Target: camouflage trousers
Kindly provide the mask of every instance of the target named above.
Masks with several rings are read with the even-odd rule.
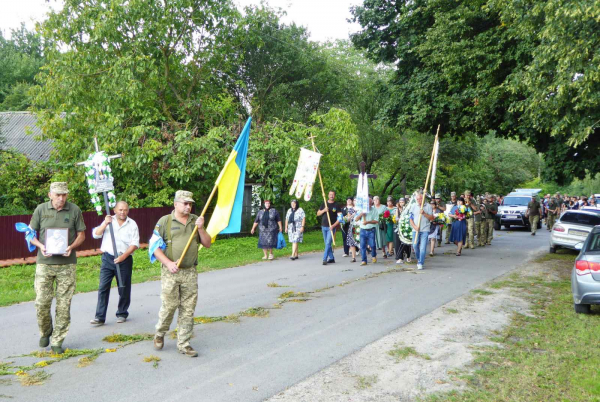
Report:
[[[475,239],[474,241],[475,233],[475,222],[474,218],[470,218],[468,219],[467,220],[467,236],[466,243],[465,247],[472,248],[474,248],[475,244]]]
[[[484,219],[482,222],[482,226],[484,233],[483,237],[482,237],[484,242],[488,245],[491,245],[491,242],[493,238],[494,220],[493,218],[489,219]]]
[[[556,219],[556,215],[552,214],[549,213],[547,219],[547,226],[548,230],[552,230],[553,227],[555,223]]]
[[[160,336],[164,336],[169,329],[172,322],[175,311],[179,308],[177,327],[177,345],[180,350],[188,346],[193,333],[194,315],[198,297],[198,274],[195,267],[180,269],[177,273],[173,274],[163,265],[161,269],[161,299],[162,303],[159,314],[159,318],[156,328],[156,335]]]
[[[47,337],[51,335],[50,342],[51,346],[61,346],[69,330],[70,324],[70,312],[71,302],[76,286],[76,264],[53,265],[45,264],[36,264],[35,285],[36,298],[35,303],[39,330],[42,337]],[[52,301],[56,293],[55,321],[53,326],[51,312]]]
[[[540,218],[540,216],[538,215],[530,215],[529,218],[530,225],[531,229],[531,233],[535,234],[537,230],[537,226],[539,222]]]

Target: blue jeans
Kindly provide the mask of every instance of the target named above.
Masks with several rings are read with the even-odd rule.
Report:
[[[371,254],[374,259],[376,256],[376,249],[377,251],[375,236],[375,229],[361,229],[359,233],[360,233],[360,248],[362,261],[366,263],[367,261],[367,245],[371,247]]]
[[[415,252],[418,264],[423,266],[427,249],[429,231],[423,232],[424,231],[419,232],[418,237],[415,231],[412,232],[413,240],[413,245]]]
[[[329,227],[322,227],[322,231],[325,245],[325,249],[323,257],[323,261],[326,261],[335,260],[333,252],[332,243],[332,232]],[[333,229],[333,234],[335,234],[335,229]]]

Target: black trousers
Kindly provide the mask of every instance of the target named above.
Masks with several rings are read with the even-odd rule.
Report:
[[[101,321],[105,321],[109,301],[112,279],[117,276],[116,265],[114,262],[114,256],[106,252],[102,254],[102,263],[100,271],[100,278],[98,294],[98,300],[95,318]],[[130,256],[120,263],[120,270],[124,288],[118,288],[119,296],[118,308],[116,316],[128,318],[128,309],[130,305],[132,269],[134,259]]]
[[[395,259],[397,260],[409,258],[411,254],[411,245],[404,244],[399,238],[398,234],[394,232],[394,241]]]

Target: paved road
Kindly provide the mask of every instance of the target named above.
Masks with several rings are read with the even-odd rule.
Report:
[[[455,246],[445,245],[434,258],[427,257],[425,270],[418,274],[399,271],[378,276],[364,277],[394,267],[390,260],[361,267],[336,253],[338,263],[322,267],[320,254],[303,255],[298,261],[282,260],[200,274],[200,294],[196,315],[211,316],[232,314],[253,307],[272,307],[283,291],[310,291],[350,282],[312,295],[306,303],[285,303],[281,309],[272,309],[268,318],[244,318],[237,324],[221,322],[196,326],[192,343],[201,355],[194,359],[178,354],[174,340],[166,339],[164,351],[154,352],[151,342],[142,342],[102,355],[90,366],[77,369],[77,359],[66,360],[47,367],[46,371],[54,375],[42,386],[0,385],[0,394],[24,401],[140,401],[144,400],[247,401],[260,401],[273,395],[396,329],[479,286],[515,268],[535,252],[545,249],[548,243],[548,232],[542,229],[535,238],[524,231],[500,232],[492,247],[465,251],[461,257],[454,256]],[[112,317],[104,327],[90,328],[88,323],[95,311],[96,293],[78,294],[73,299],[71,328],[64,346],[71,348],[113,347],[100,340],[111,333],[137,333],[152,332],[158,318],[160,282],[134,285],[130,321],[117,325]],[[9,361],[8,356],[28,353],[37,349],[38,336],[34,304],[30,302],[0,309],[2,328],[0,332],[0,361]],[[162,358],[157,369],[141,360],[152,353]],[[272,282],[292,287],[288,288],[266,287]],[[109,311],[116,311],[115,289]]]

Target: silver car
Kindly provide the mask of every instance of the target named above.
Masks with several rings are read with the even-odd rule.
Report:
[[[585,241],[576,245],[576,249],[580,249],[580,253],[576,259],[571,278],[571,284],[575,311],[578,313],[589,313],[591,304],[600,304],[600,226],[595,226]]]
[[[575,245],[586,240],[593,227],[600,224],[600,210],[596,211],[568,210],[563,213],[554,225],[550,238],[550,253],[554,253],[559,248],[564,248],[575,249]]]

